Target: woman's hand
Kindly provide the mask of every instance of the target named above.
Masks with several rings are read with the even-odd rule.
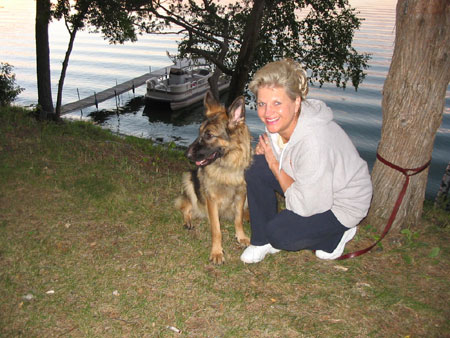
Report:
[[[259,136],[259,142],[256,147],[255,150],[256,154],[260,155],[264,155],[267,162],[272,172],[276,175],[276,172],[278,172],[279,168],[278,169],[279,164],[273,152],[272,148],[270,144],[268,135],[267,134],[263,134]]]
[[[284,170],[279,170],[279,163],[274,154],[268,138],[267,134],[259,135],[259,141],[255,149],[255,153],[259,155],[264,155],[270,169],[280,184],[281,187],[284,193],[294,181],[290,176],[286,174]]]
[[[264,155],[265,153],[265,148],[264,146],[265,142],[266,141],[262,140],[262,135],[259,136],[259,141],[255,148],[255,154],[260,155]]]

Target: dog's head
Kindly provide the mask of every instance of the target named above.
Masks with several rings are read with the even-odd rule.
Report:
[[[207,119],[201,124],[198,137],[187,149],[186,156],[198,166],[201,167],[207,166],[225,155],[230,144],[230,139],[237,128],[245,124],[245,101],[243,96],[236,98],[227,110],[216,100],[209,90],[204,97],[205,115]]]

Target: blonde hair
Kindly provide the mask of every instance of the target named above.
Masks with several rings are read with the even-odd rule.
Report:
[[[269,63],[264,66],[256,72],[252,80],[249,85],[249,89],[256,95],[258,90],[261,86],[272,86],[277,87],[279,86],[284,87],[288,96],[293,100],[300,96],[303,101],[305,99],[308,92],[308,84],[307,73],[300,64],[289,58]]]

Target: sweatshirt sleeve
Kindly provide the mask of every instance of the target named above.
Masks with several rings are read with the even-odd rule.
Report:
[[[294,147],[287,156],[288,160],[283,161],[282,168],[289,175],[294,179],[294,183],[285,191],[286,205],[287,209],[305,217],[331,210],[333,203],[333,164],[328,150],[323,147],[313,138],[301,142]]]

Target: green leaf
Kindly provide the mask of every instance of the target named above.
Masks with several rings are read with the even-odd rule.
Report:
[[[412,239],[412,232],[408,229],[403,229],[402,231],[401,229],[401,234],[404,234],[408,240],[409,241],[413,240]]]
[[[430,258],[435,258],[439,255],[440,251],[440,248],[438,247],[433,247],[429,255]]]

